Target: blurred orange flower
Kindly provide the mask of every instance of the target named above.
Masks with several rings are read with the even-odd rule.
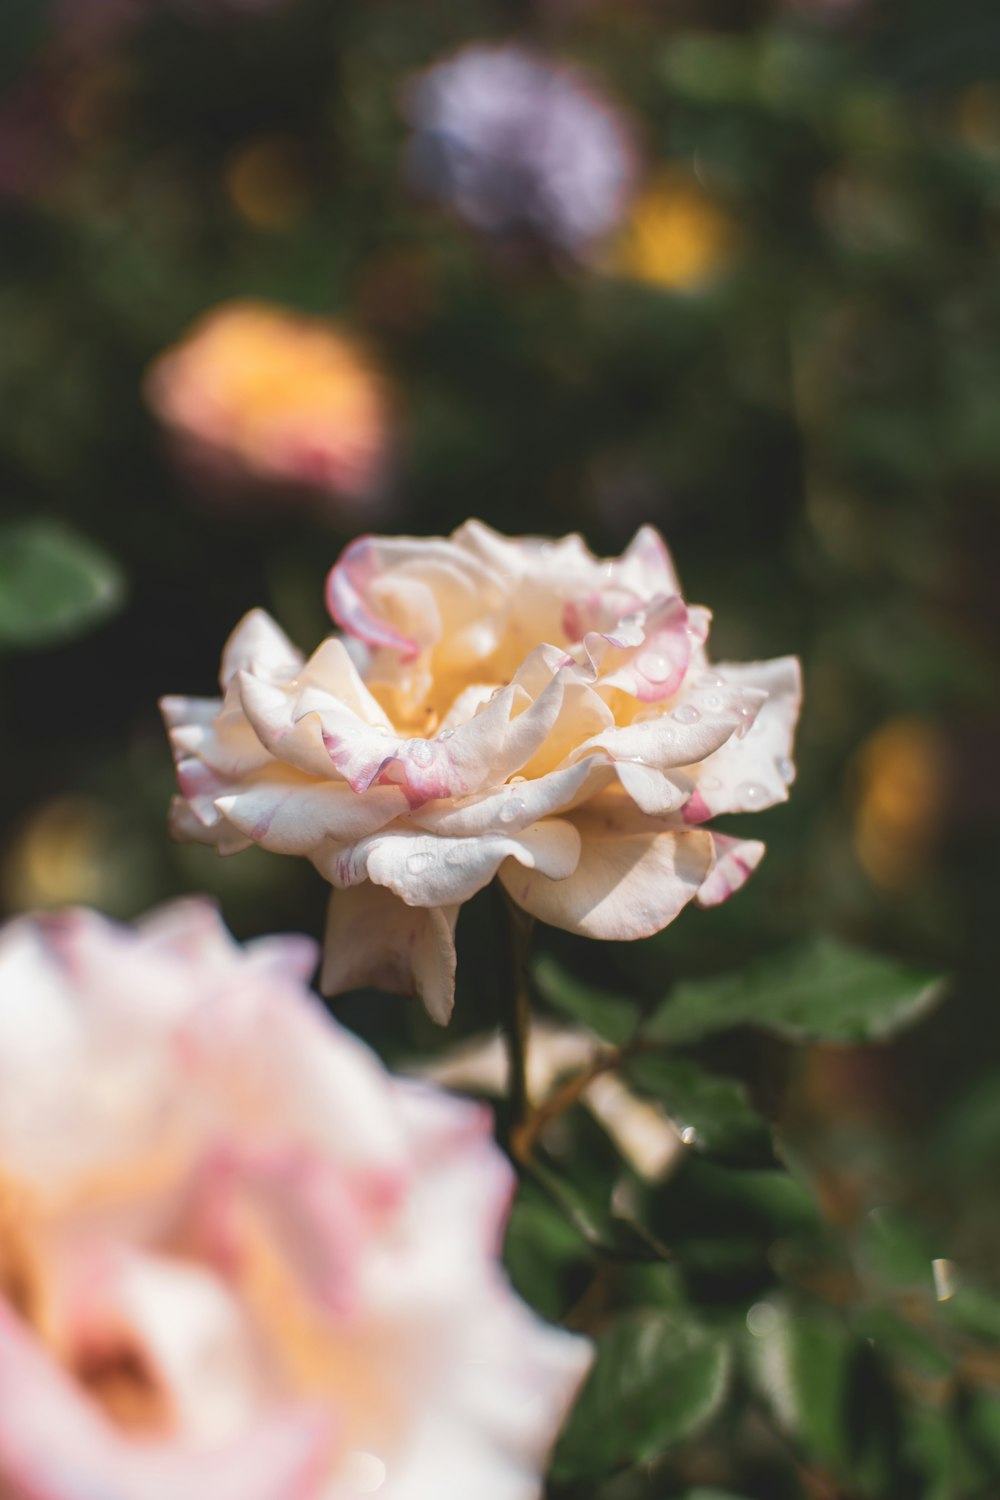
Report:
[[[256,301],[233,301],[209,312],[175,345],[153,362],[144,383],[149,407],[176,439],[182,454],[208,475],[292,484],[347,498],[370,496],[383,474],[390,430],[386,384],[365,349],[330,321]]]

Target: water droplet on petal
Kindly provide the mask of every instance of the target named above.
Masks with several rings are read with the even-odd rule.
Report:
[[[747,810],[751,810],[763,806],[768,797],[767,789],[760,783],[748,781],[740,784],[738,791],[738,796],[742,807]]]
[[[411,853],[406,859],[406,868],[410,873],[415,875],[427,871],[435,862],[435,854],[427,849]]]
[[[940,1303],[950,1300],[960,1288],[960,1277],[957,1267],[953,1261],[943,1258],[932,1259],[931,1266],[936,1299]]]
[[[674,710],[672,717],[678,722],[685,725],[690,725],[699,721],[701,716],[699,711],[693,704],[687,703],[683,703]]]
[[[446,741],[454,736],[455,730],[452,728],[446,728],[439,733],[438,738],[441,741]]]
[[[783,782],[787,785],[792,783],[795,779],[796,771],[793,761],[787,757],[781,757],[776,762],[776,769]]]
[[[723,699],[718,693],[710,693],[702,699],[704,707],[710,710],[718,710],[722,708],[723,704]]]
[[[425,767],[430,765],[435,757],[432,745],[426,739],[414,738],[405,742],[404,748],[408,755],[417,765]]]
[[[746,1315],[746,1325],[749,1332],[753,1337],[760,1338],[772,1333],[777,1327],[781,1320],[779,1311],[774,1305],[768,1302],[759,1302],[752,1305]]]
[[[445,851],[444,858],[446,864],[453,866],[459,866],[467,863],[468,855],[468,851],[463,843],[448,846]]]
[[[387,1468],[384,1462],[374,1454],[360,1449],[350,1453],[343,1465],[339,1478],[338,1489],[343,1485],[349,1495],[373,1495],[384,1485],[387,1474]]]
[[[689,1146],[695,1144],[698,1138],[698,1134],[695,1128],[689,1125],[683,1128],[680,1133],[680,1138],[683,1144]]]
[[[667,681],[673,673],[674,667],[670,657],[666,653],[655,651],[647,651],[639,657],[636,664],[638,669],[650,682],[659,683]]]
[[[502,806],[499,813],[500,822],[508,824],[519,818],[526,811],[526,803],[520,797],[509,797]]]

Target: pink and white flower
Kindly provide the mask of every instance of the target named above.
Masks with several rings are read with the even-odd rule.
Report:
[[[590,1360],[587,1341],[541,1325],[510,1291],[496,1258],[512,1185],[512,1172],[491,1138],[489,1112],[422,1084],[390,1077],[366,1048],[328,1019],[304,987],[317,955],[308,940],[284,937],[237,947],[206,902],[189,902],[162,910],[132,931],[85,912],[12,923],[0,936],[0,1492],[10,1500],[342,1500],[375,1493],[383,1500],[532,1500],[549,1446]]]
[[[334,887],[321,985],[330,994],[365,983],[420,993],[434,1018],[446,1021],[454,998],[455,920],[463,903],[497,876],[517,905],[550,924],[600,939],[636,939],[661,931],[691,901],[714,906],[742,885],[761,859],[764,845],[704,827],[715,815],[760,810],[787,799],[801,682],[796,660],[710,665],[705,647],[710,615],[683,600],[666,546],[655,529],[643,526],[620,559],[598,560],[575,534],[558,541],[507,538],[472,520],[448,538],[362,538],[350,544],[330,574],[327,603],[344,634],[326,639],[307,661],[265,613],[253,610],[237,627],[223,654],[221,700],[166,698],[162,705],[174,746],[181,794],[173,808],[174,833],[231,853],[251,845],[308,857]]]

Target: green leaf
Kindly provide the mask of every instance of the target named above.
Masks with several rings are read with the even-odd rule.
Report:
[[[776,1298],[756,1304],[747,1315],[747,1363],[753,1384],[760,1391],[781,1427],[823,1464],[843,1468],[848,1456],[847,1394],[853,1342],[846,1328],[836,1319],[817,1308],[787,1302]]]
[[[924,1014],[941,997],[943,986],[940,977],[823,937],[756,961],[737,973],[681,984],[650,1018],[644,1033],[647,1037],[673,1043],[688,1043],[738,1025],[753,1025],[793,1040],[857,1045],[882,1040]]]
[[[533,977],[539,993],[550,1005],[586,1027],[603,1039],[618,1046],[629,1039],[635,1031],[640,1015],[639,1007],[632,1001],[622,996],[610,995],[579,981],[548,956],[541,956],[533,967]]]
[[[101,622],[117,609],[125,596],[122,576],[117,566],[101,549],[66,526],[51,519],[8,524],[0,528],[0,646],[39,647],[62,642]]]
[[[940,1311],[945,1320],[969,1335],[992,1342],[1000,1350],[1000,1295],[980,1285],[965,1282],[958,1271],[958,1286],[954,1294],[941,1301]],[[1000,1374],[1000,1355],[998,1355],[998,1374]]]
[[[919,1328],[888,1307],[867,1307],[862,1304],[851,1317],[852,1328],[894,1364],[932,1381],[950,1378],[956,1362],[953,1356],[933,1340],[923,1328]]]
[[[689,1314],[658,1309],[628,1313],[598,1339],[596,1363],[556,1453],[553,1469],[555,1478],[591,1477],[612,1471],[625,1463],[651,1461],[705,1425],[719,1409],[727,1391],[731,1367],[731,1348],[725,1339],[699,1325]]]
[[[622,1072],[629,1081],[661,1103],[687,1146],[724,1157],[761,1163],[772,1157],[769,1126],[751,1104],[745,1088],[739,1081],[707,1072],[691,1059],[640,1053],[628,1060]]]
[[[583,1247],[578,1233],[552,1204],[541,1197],[530,1183],[521,1188],[508,1220],[504,1253],[505,1262],[514,1287],[544,1316],[557,1322],[565,1312],[565,1290],[566,1270],[581,1254]]]
[[[869,1276],[887,1288],[921,1290],[930,1298],[934,1292],[934,1248],[925,1238],[921,1230],[895,1208],[887,1206],[870,1211],[861,1228],[858,1243],[860,1264]]]

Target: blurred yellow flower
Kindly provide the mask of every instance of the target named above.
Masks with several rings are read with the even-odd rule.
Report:
[[[924,864],[938,829],[944,780],[943,748],[938,730],[929,721],[914,717],[898,717],[887,720],[860,749],[857,759],[858,793],[854,824],[854,845],[858,860],[873,883],[891,891],[908,885]]]
[[[214,476],[290,483],[353,498],[368,495],[380,479],[386,455],[389,423],[386,385],[365,350],[330,321],[256,301],[234,301],[210,311],[175,345],[158,358],[147,373],[144,392],[151,409],[177,440],[183,454]]]
[[[678,291],[694,291],[706,283],[731,256],[737,236],[732,221],[700,185],[683,172],[673,169],[662,172],[638,198],[612,256],[612,269],[631,278]]]

